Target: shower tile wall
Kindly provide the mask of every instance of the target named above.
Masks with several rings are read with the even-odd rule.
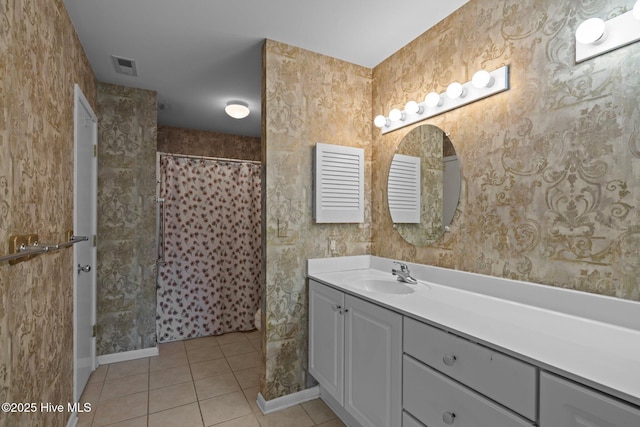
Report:
[[[96,85],[93,73],[61,0],[33,1],[14,0],[0,2],[0,254],[7,254],[9,236],[37,232],[42,242],[57,242],[65,239],[65,232],[73,228],[73,215],[74,83],[78,84],[95,110]],[[54,253],[45,254],[13,266],[0,262],[0,402],[65,402],[73,400],[73,249],[68,248]],[[39,413],[9,414],[0,412],[0,426],[64,426],[69,418],[67,413]]]
[[[376,129],[373,134],[373,254],[479,273],[529,281],[640,301],[640,150],[638,94],[640,87],[640,42],[575,65],[575,28],[588,17],[611,17],[632,8],[636,0],[559,1],[555,0],[473,0],[373,69],[373,110],[375,114],[399,107],[412,98],[418,100],[431,90],[443,92],[450,81],[468,81],[478,69],[492,70],[508,63],[510,67],[511,90],[427,120],[448,132],[459,156],[464,179],[462,199],[450,233],[431,247],[417,248],[404,242],[393,227],[386,203],[386,179],[394,149],[413,126],[383,135]]]
[[[156,214],[155,191],[157,119],[156,118],[156,92],[100,83],[98,87],[99,123],[98,167],[98,205],[97,334],[97,355],[155,347],[156,271]]]

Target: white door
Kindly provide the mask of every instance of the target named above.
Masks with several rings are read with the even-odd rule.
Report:
[[[401,425],[402,406],[401,402],[402,352],[402,316],[384,308],[348,295],[345,298],[345,340],[344,363],[345,380],[344,385],[344,408],[364,427],[396,427]]]
[[[343,404],[343,378],[344,296],[342,292],[310,280],[309,289],[309,372],[338,403]]]
[[[75,84],[74,158],[74,236],[87,236],[89,240],[74,244],[74,401],[78,402],[91,373],[95,368],[95,338],[93,334],[93,327],[95,323],[96,289],[96,276],[95,272],[96,258],[95,236],[97,232],[97,118],[79,87]]]

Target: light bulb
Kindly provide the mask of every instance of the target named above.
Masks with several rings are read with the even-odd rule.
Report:
[[[405,114],[401,111],[398,109],[392,109],[389,113],[389,119],[393,121],[400,121],[404,120],[405,116]]]
[[[407,114],[420,114],[422,113],[424,108],[415,101],[409,101],[405,106],[405,110]]]
[[[472,80],[472,85],[479,89],[492,86],[494,82],[493,78],[488,71],[484,70],[480,70],[473,75]]]
[[[632,14],[635,19],[640,20],[640,0],[637,0],[632,10]]]
[[[599,18],[590,18],[579,25],[576,31],[576,38],[577,42],[587,45],[590,44],[597,44],[603,41],[606,37],[606,31],[605,33],[606,26],[605,21]]]
[[[463,87],[460,83],[456,82],[452,82],[447,88],[446,93],[449,98],[454,99],[461,98],[465,96],[465,91]]]
[[[374,125],[379,128],[382,128],[389,125],[389,121],[386,117],[382,115],[379,115],[374,118]]]
[[[425,99],[425,103],[429,108],[433,108],[442,105],[443,101],[440,96],[440,95],[435,92],[431,92],[426,95]]]

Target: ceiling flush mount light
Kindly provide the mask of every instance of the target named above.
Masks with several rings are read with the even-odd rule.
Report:
[[[432,91],[426,95],[423,102],[411,101],[407,102],[403,111],[396,108],[391,110],[387,116],[379,115],[374,118],[374,125],[381,129],[382,135],[403,127],[443,113],[484,98],[491,96],[509,89],[509,66],[504,66],[490,72],[482,70],[474,74],[472,81],[463,84],[456,82],[450,84],[446,91],[447,97]]]
[[[250,110],[246,102],[237,100],[227,102],[225,109],[226,113],[233,118],[237,119],[241,119],[246,117],[250,114]]]
[[[575,33],[576,43],[576,63],[589,59],[635,42],[640,40],[640,0],[638,0],[634,5],[632,10],[605,21],[599,18],[590,18],[581,23],[577,28]]]

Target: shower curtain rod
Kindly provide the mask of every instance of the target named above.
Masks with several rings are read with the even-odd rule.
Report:
[[[198,159],[218,161],[236,162],[241,163],[247,163],[262,164],[261,161],[250,160],[234,159],[217,157],[199,156],[196,155],[178,154],[162,152],[158,152],[159,155],[163,155],[177,157],[194,159]]]

